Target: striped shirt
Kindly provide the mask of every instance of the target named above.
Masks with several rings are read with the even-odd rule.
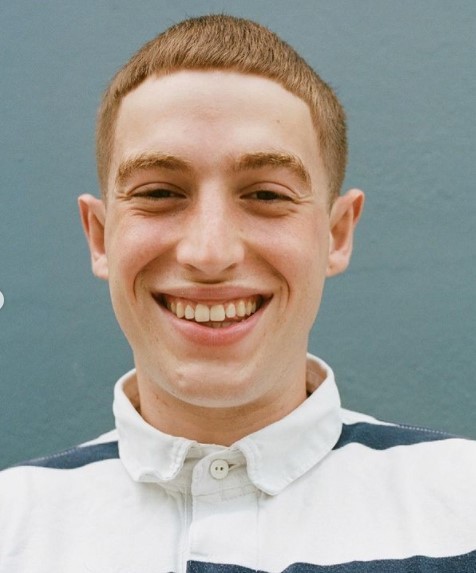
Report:
[[[200,444],[183,438],[169,436],[146,424],[127,397],[134,382],[134,372],[126,374],[116,384],[114,406],[117,429],[95,440],[56,455],[27,462],[0,472],[0,573],[247,573],[255,572],[322,573],[476,573],[476,442],[433,431],[386,423],[341,408],[333,373],[322,361],[310,356],[308,362],[308,399],[289,415],[227,447]],[[324,367],[327,376],[320,386],[317,382]]]

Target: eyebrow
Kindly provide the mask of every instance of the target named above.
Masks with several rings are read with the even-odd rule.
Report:
[[[254,153],[245,154],[238,159],[234,166],[234,171],[238,171],[254,169],[259,169],[264,167],[285,168],[293,172],[305,185],[311,186],[311,181],[310,174],[299,157],[293,154],[285,152],[258,152]]]
[[[144,152],[125,159],[119,166],[115,179],[116,188],[124,185],[128,179],[135,171],[153,169],[166,169],[174,171],[182,171],[191,170],[191,164],[187,161],[172,155],[156,152]]]
[[[173,171],[192,171],[192,164],[186,160],[173,155],[159,152],[144,152],[125,159],[119,166],[115,179],[116,188],[123,186],[134,172],[139,170],[158,169],[167,169]],[[309,173],[300,158],[296,155],[285,152],[257,152],[244,154],[237,159],[233,166],[234,172],[264,168],[264,167],[283,168],[290,170],[307,186],[311,186],[311,179]]]

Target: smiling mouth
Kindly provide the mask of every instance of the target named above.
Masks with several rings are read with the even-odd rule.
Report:
[[[260,309],[266,301],[263,296],[259,295],[252,296],[231,300],[221,303],[208,304],[203,302],[198,302],[163,294],[155,297],[159,304],[180,319],[197,323],[203,326],[213,328],[220,328],[229,327],[248,319]]]

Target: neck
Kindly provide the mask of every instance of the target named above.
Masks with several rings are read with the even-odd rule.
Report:
[[[281,419],[301,404],[306,398],[306,377],[305,368],[298,373],[293,381],[273,387],[268,393],[246,403],[212,406],[194,404],[178,398],[163,390],[159,385],[144,378],[138,370],[134,387],[128,391],[129,397],[147,423],[165,433],[186,438],[202,443],[229,446],[245,436],[250,434]]]

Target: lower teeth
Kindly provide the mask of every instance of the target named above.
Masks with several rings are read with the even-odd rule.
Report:
[[[241,320],[217,322],[208,321],[210,322],[204,322],[188,321],[190,322],[194,322],[198,325],[216,329],[221,328],[228,327],[238,323],[245,319],[241,319]]]
[[[237,324],[235,323],[239,321],[232,322],[230,321],[226,321],[222,322],[213,322],[205,323],[205,327],[206,326],[213,328],[219,328],[231,326],[233,324]]]

